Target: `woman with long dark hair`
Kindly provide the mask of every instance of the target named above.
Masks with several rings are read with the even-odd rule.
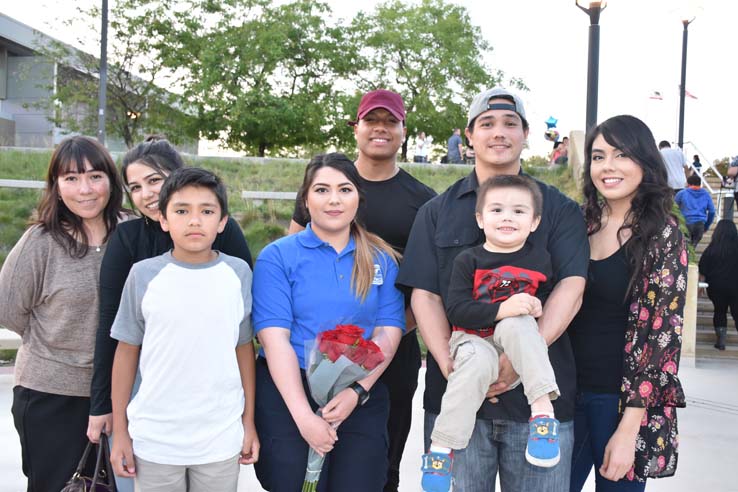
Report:
[[[158,136],[152,136],[126,153],[122,161],[121,173],[130,201],[142,217],[121,223],[111,238],[100,269],[100,310],[95,349],[94,364],[91,392],[91,404],[87,434],[90,440],[97,442],[102,431],[110,432],[112,425],[111,382],[112,365],[117,343],[109,334],[119,306],[124,285],[133,263],[166,253],[174,246],[169,233],[162,230],[159,223],[159,191],[167,176],[176,170],[185,167],[182,157],[168,141]],[[241,228],[233,218],[229,218],[223,231],[216,238],[213,248],[246,261],[251,267],[252,258]],[[124,492],[133,490],[133,480],[118,479],[119,488]]]
[[[677,374],[680,355],[687,273],[687,254],[685,241],[671,212],[673,203],[664,165],[651,132],[641,120],[624,114],[606,120],[588,134],[585,145],[584,194],[591,255],[589,275],[581,309],[568,330],[576,361],[578,390],[575,423],[575,442],[572,460],[571,491],[580,491],[594,465],[597,491],[643,491],[647,478],[672,476],[676,470],[678,441],[675,408],[684,406],[684,396]]]
[[[725,346],[727,334],[727,313],[728,307],[738,330],[738,276],[738,231],[732,220],[724,219],[719,221],[713,233],[711,241],[701,256],[699,263],[699,272],[708,284],[707,293],[714,306],[713,324],[716,335],[716,342],[714,346],[719,350],[725,350]]]
[[[262,349],[256,365],[256,424],[262,445],[256,473],[263,487],[273,492],[292,492],[301,489],[306,469],[309,446],[322,454],[330,452],[321,473],[317,490],[375,492],[383,490],[387,473],[387,420],[389,413],[389,391],[378,379],[391,360],[400,341],[405,323],[403,297],[394,285],[398,269],[396,251],[379,237],[366,231],[355,218],[363,198],[358,171],[352,161],[340,153],[315,156],[308,165],[297,199],[298,204],[306,208],[310,221],[305,230],[273,242],[264,249],[256,262],[253,287],[253,321]],[[322,408],[322,416],[316,415],[317,405],[310,396],[305,377],[306,362],[305,345],[316,337],[320,331],[349,322],[363,328],[365,338],[376,337],[387,358],[373,373],[338,394]]]
[[[60,491],[71,477],[87,443],[85,435],[90,406],[90,386],[98,311],[98,278],[100,265],[111,234],[119,221],[123,194],[122,185],[113,161],[106,149],[95,140],[87,137],[75,136],[63,140],[53,152],[46,176],[46,186],[39,205],[37,218],[10,252],[0,272],[0,324],[21,335],[22,341],[16,360],[12,412],[21,443],[23,471],[28,478],[28,491]]]

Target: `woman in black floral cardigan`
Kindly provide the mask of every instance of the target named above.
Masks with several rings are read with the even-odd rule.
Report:
[[[572,463],[571,491],[580,491],[591,470],[595,467],[597,491],[644,491],[646,478],[673,476],[676,468],[678,441],[675,408],[685,406],[684,396],[677,374],[680,356],[687,274],[687,254],[685,241],[672,214],[672,195],[667,183],[667,174],[652,133],[643,122],[633,116],[617,116],[607,120],[590,132],[585,143],[584,210],[588,226],[591,255],[589,276],[581,310],[568,329],[577,364],[578,391],[575,421],[575,442]]]

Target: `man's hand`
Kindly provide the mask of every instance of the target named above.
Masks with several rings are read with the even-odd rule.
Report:
[[[513,368],[506,354],[502,353],[499,359],[499,373],[498,380],[490,386],[486,396],[493,404],[498,402],[496,396],[509,390],[511,385],[518,380],[519,376]]]

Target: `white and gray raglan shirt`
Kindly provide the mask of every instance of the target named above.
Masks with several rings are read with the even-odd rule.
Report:
[[[220,253],[214,261],[202,264],[181,263],[167,253],[134,264],[126,282],[118,312],[111,330],[111,337],[128,344],[141,346],[140,360],[141,386],[128,407],[129,432],[133,442],[134,454],[147,461],[173,465],[193,465],[223,461],[240,453],[243,438],[242,415],[244,407],[244,394],[235,352],[236,346],[250,342],[253,337],[251,318],[251,293],[252,273],[247,263],[240,259]]]

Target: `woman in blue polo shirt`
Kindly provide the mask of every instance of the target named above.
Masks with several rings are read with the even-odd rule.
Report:
[[[397,255],[389,245],[363,228],[354,218],[363,200],[359,175],[352,161],[342,154],[317,155],[307,166],[303,183],[298,193],[298,203],[306,208],[311,221],[304,231],[281,239],[267,246],[256,261],[253,286],[253,310],[254,326],[262,348],[257,364],[256,423],[262,446],[256,473],[263,487],[273,492],[292,492],[300,490],[304,479],[309,447],[327,455],[317,490],[381,491],[386,480],[387,462],[386,423],[389,411],[388,391],[378,379],[391,359],[404,331],[404,305],[402,295],[394,286],[397,273]],[[374,338],[382,347],[387,359],[369,376],[336,395],[322,410],[322,417],[315,414],[317,405],[310,396],[305,377],[305,343],[315,338],[319,332],[347,322],[363,327],[367,338]]]

